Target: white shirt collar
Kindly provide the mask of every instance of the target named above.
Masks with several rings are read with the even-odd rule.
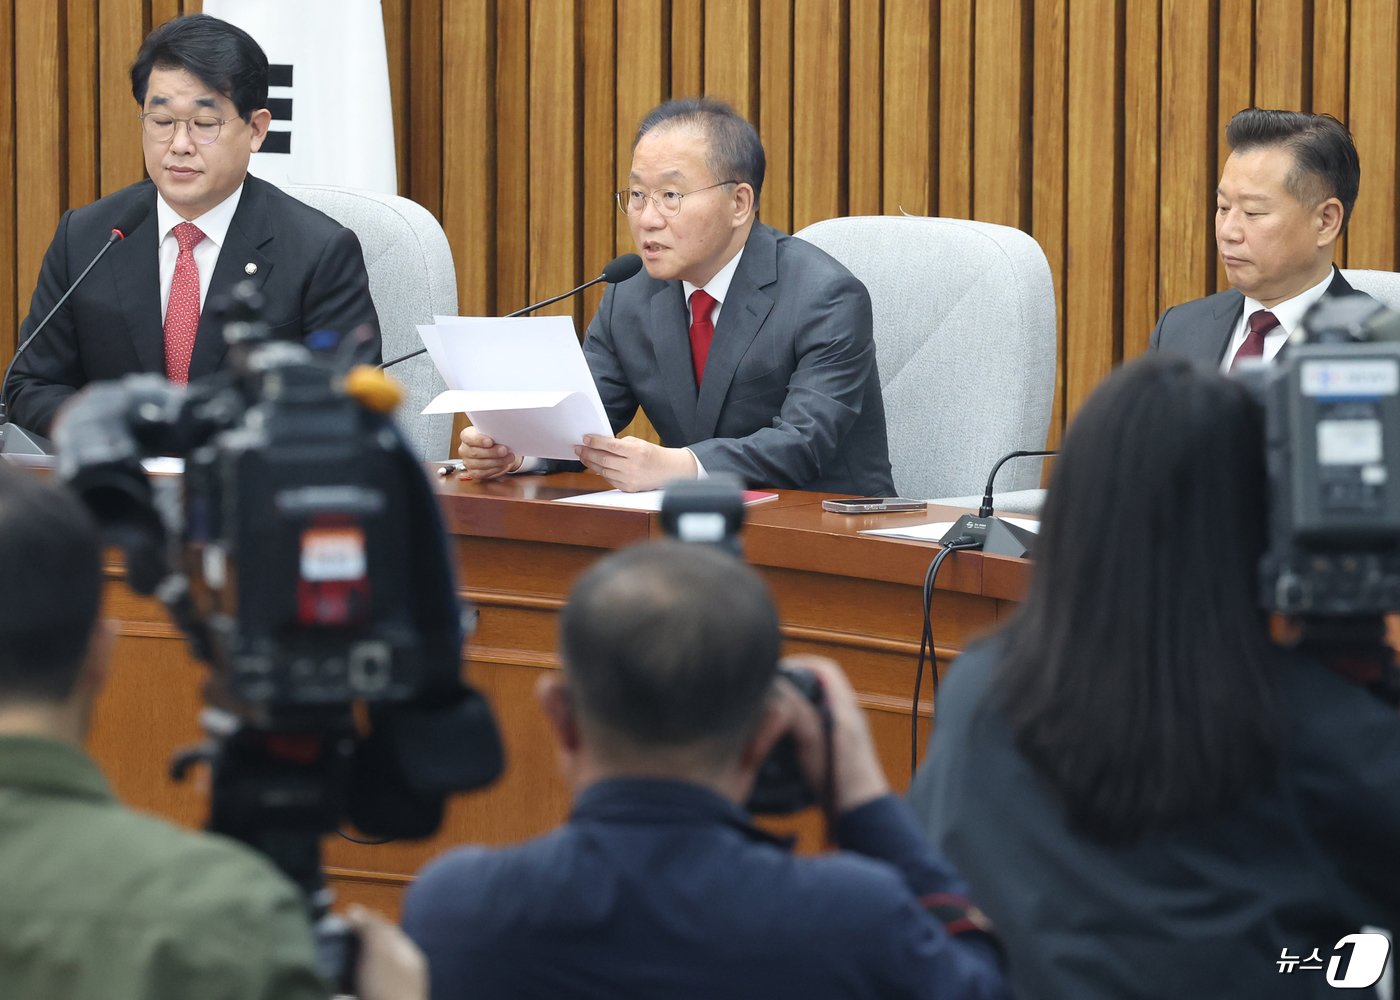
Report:
[[[243,188],[242,183],[226,199],[194,220],[189,220],[198,227],[208,241],[220,248],[225,241],[228,229],[238,206]],[[158,246],[168,237],[175,226],[185,220],[157,193]]]
[[[691,296],[694,291],[701,287],[722,306],[744,250],[742,245],[738,252],[703,286],[698,286],[686,281],[682,282],[685,299],[688,305]]]
[[[1335,268],[1329,270],[1323,280],[1301,293],[1270,308],[1247,296],[1244,302],[1244,320],[1247,325],[1248,318],[1257,311],[1265,309],[1273,314],[1278,321],[1284,337],[1291,336],[1300,325],[1303,317],[1310,307],[1323,297],[1334,278]]]

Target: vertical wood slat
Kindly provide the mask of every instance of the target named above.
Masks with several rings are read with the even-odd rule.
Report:
[[[581,229],[581,138],[578,128],[581,83],[576,0],[533,0],[529,27],[532,71],[528,82],[531,106],[528,132],[531,149],[543,155],[531,155],[528,173],[529,183],[528,235],[530,247],[529,300],[547,297],[574,286],[581,271],[579,236]],[[537,315],[576,315],[577,301],[569,299],[540,311]]]
[[[411,166],[410,131],[407,120],[409,93],[408,81],[410,56],[408,52],[409,21],[408,0],[380,0],[385,39],[395,151],[396,177],[397,192],[402,195],[409,191]],[[431,53],[424,53],[425,58],[431,59]]]
[[[0,96],[0,365],[8,366],[17,346],[18,326],[27,310],[29,288],[20,289],[27,281],[18,277],[18,243],[16,209],[16,190],[13,180],[16,176],[15,104],[29,96],[17,94],[14,88],[8,88]],[[16,39],[13,33],[15,0],[0,0],[0,79],[14,80]]]
[[[494,266],[496,273],[492,299],[484,307],[492,313],[506,313],[529,304],[529,269],[532,246],[527,229],[531,154],[529,124],[532,109],[529,82],[532,75],[529,14],[532,0],[497,0],[493,25],[497,36],[493,68],[495,105],[494,162],[495,198],[494,202],[496,254],[481,261],[482,266]],[[457,57],[455,53],[444,61],[450,63]],[[451,106],[450,97],[444,105]]]
[[[1268,0],[1256,7],[1255,38],[1256,53],[1255,76],[1255,102],[1259,107],[1309,110],[1312,86],[1311,34],[1310,30],[1311,0]]]
[[[62,128],[65,109],[65,92],[61,72],[60,10],[56,4],[29,5],[14,21],[15,41],[15,92],[23,96],[15,122],[16,150],[15,190],[19,194],[16,215],[16,263],[21,285],[32,291],[42,257],[51,239],[58,218],[65,205]]]
[[[65,13],[66,45],[65,61],[66,93],[63,139],[66,151],[65,207],[71,207],[95,200],[97,196],[97,137],[99,128],[97,103],[98,83],[96,76],[97,63],[96,8],[92,0],[67,0]]]
[[[938,195],[936,213],[943,217],[970,218],[972,207],[972,155],[975,139],[972,99],[973,53],[973,0],[945,0],[940,4],[939,51],[939,68]]]
[[[919,0],[886,0],[884,48],[884,113],[881,125],[883,146],[882,213],[895,215],[902,211],[918,215],[933,214],[937,187],[935,151],[939,127],[937,76],[934,60],[937,56],[940,36],[937,17],[930,5]]]
[[[869,0],[850,6],[850,36],[847,151],[849,167],[847,181],[848,213],[852,215],[875,215],[881,213],[883,161],[881,133],[884,114],[881,72],[884,6],[881,0]]]
[[[845,213],[844,182],[847,161],[844,141],[846,95],[844,91],[848,10],[845,0],[798,0],[794,10],[794,37],[808,40],[795,49],[793,106],[793,226],[796,230],[816,221],[839,216]]]
[[[590,0],[581,7],[582,78],[585,82],[582,95],[581,266],[577,281],[596,275],[615,254],[615,218],[619,215],[612,197],[615,187],[616,82],[612,69],[616,62],[616,37],[613,0]],[[584,293],[580,303],[580,335],[602,299],[603,286],[596,286]]]
[[[665,96],[680,98],[701,96],[704,88],[704,54],[705,32],[704,26],[706,11],[704,0],[671,0],[670,89]]]
[[[1224,133],[1230,118],[1238,111],[1255,105],[1253,85],[1256,50],[1253,31],[1253,0],[1220,0],[1218,15],[1218,52],[1217,113],[1218,125],[1215,136],[1218,164],[1222,170],[1230,153]],[[1222,289],[1228,287],[1228,280],[1217,254],[1215,262],[1216,275],[1213,286]]]
[[[1067,0],[1036,0],[1034,8],[1033,47],[1031,214],[1031,233],[1045,251],[1051,272],[1057,307],[1057,374],[1048,447],[1056,448],[1064,421],[1067,356],[1064,273],[1068,255],[1066,213],[1067,198],[1068,46]]]
[[[440,218],[443,212],[443,165],[445,161],[445,135],[449,130],[444,111],[443,93],[449,70],[443,59],[443,33],[447,15],[441,0],[412,0],[408,5],[406,100],[409,104],[400,125],[407,131],[409,173],[404,193]],[[470,93],[471,101],[465,105],[454,100],[451,115],[476,124],[478,143],[489,154],[490,143],[480,141],[491,116],[486,100],[485,68],[491,65],[488,59],[482,58],[472,72],[475,88]],[[490,5],[483,2],[474,13],[479,22]],[[483,27],[476,36],[478,46],[490,36]]]
[[[440,129],[442,153],[440,219],[454,255],[461,315],[487,315],[495,309],[493,261],[499,260],[494,212],[499,197],[494,156],[502,144],[495,142],[497,105],[492,93],[496,48],[496,28],[489,4],[447,4],[443,9],[440,29],[444,47],[457,57],[443,60],[441,81],[445,102],[455,109],[453,120]],[[416,145],[414,179],[421,177],[417,153],[424,149]],[[416,119],[415,133],[429,125]]]
[[[638,126],[648,112],[667,97],[669,83],[666,61],[670,37],[665,0],[617,0],[616,133],[612,190],[617,190],[624,184],[630,171],[632,142]],[[620,251],[633,245],[626,218],[618,211],[614,211],[615,245]]]
[[[1208,8],[1194,0],[1165,0],[1161,24],[1162,65],[1160,231],[1158,278],[1163,307],[1195,298],[1210,291],[1217,260],[1212,219],[1213,195],[1218,179],[1213,159],[1218,133],[1212,122],[1211,68],[1215,61]],[[1138,346],[1145,346],[1150,329],[1124,330]]]
[[[148,30],[140,0],[98,0],[98,78],[101,82],[98,108],[99,130],[99,195],[107,195],[145,177],[140,128],[136,116],[139,110],[130,91],[128,69]]]
[[[1067,214],[1070,255],[1066,265],[1065,299],[1066,325],[1066,411],[1069,418],[1112,366],[1119,348],[1114,320],[1118,316],[1121,290],[1122,166],[1118,153],[1122,121],[1121,94],[1122,53],[1117,29],[1123,14],[1121,0],[1094,6],[1069,5],[1069,51],[1076,54],[1069,71],[1068,176]]]
[[[1144,351],[1161,306],[1158,300],[1160,181],[1163,170],[1160,154],[1159,109],[1163,92],[1172,93],[1164,79],[1160,85],[1156,73],[1126,73],[1124,140],[1125,186],[1124,240],[1123,353],[1127,359]],[[1171,58],[1161,27],[1162,16],[1157,5],[1129,4],[1126,14],[1124,59],[1128,67],[1156,65],[1160,57]]]
[[[1313,112],[1330,114],[1343,122],[1348,122],[1347,92],[1348,70],[1348,0],[1314,0],[1313,12],[1312,65],[1312,82],[1311,107]],[[1346,233],[1338,239],[1335,258],[1339,266],[1347,266]]]
[[[1029,64],[1029,0],[978,0],[975,19],[972,105],[974,126],[973,143],[972,218],[1018,228],[1029,225],[1029,189],[1026,183],[1030,151],[1028,141],[1031,68]]]
[[[793,34],[793,0],[762,0],[759,11],[759,76],[760,96],[757,127],[765,148],[767,167],[765,182],[760,202],[760,216],[765,222],[787,232],[795,231],[792,224],[793,128],[793,65],[796,46]]]
[[[754,119],[758,106],[758,83],[757,70],[758,48],[758,11],[754,0],[727,0],[719,3],[706,3],[703,21],[704,29],[703,94],[724,100],[750,121]]]
[[[1396,268],[1397,82],[1396,52],[1400,47],[1397,6],[1385,0],[1353,0],[1351,8],[1350,123],[1362,166],[1363,180],[1353,217],[1349,225],[1348,266],[1364,268],[1389,269]]]

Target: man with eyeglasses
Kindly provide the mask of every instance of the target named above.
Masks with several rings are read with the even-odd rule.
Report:
[[[589,436],[575,449],[582,463],[625,491],[656,489],[670,480],[730,472],[751,485],[873,495],[893,494],[882,393],[878,381],[869,293],[849,271],[822,251],[756,220],[765,167],[764,150],[752,126],[727,105],[709,98],[669,101],[648,114],[637,131],[628,186],[617,195],[647,272],[608,288],[587,333],[583,348],[615,434],[642,408],[659,434],[661,445],[633,437]],[[465,429],[459,451],[469,476],[483,479],[542,467],[470,427]]]
[[[129,226],[15,364],[8,392],[9,420],[46,436],[61,405],[84,384],[137,372],[159,372],[179,384],[215,372],[223,362],[227,345],[207,303],[245,279],[259,286],[273,337],[296,341],[323,329],[350,340],[343,354],[374,364],[380,360],[379,328],[359,242],[351,230],[248,173],[250,156],[262,146],[272,116],[266,105],[269,76],[266,54],[246,32],[217,18],[195,14],[164,23],[147,36],[130,70],[148,178],[87,206],[65,213],[44,259],[29,314],[20,331],[21,343],[50,311],[118,226]]]

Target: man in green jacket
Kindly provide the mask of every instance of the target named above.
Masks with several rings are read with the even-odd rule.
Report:
[[[101,551],[94,523],[74,495],[0,464],[0,995],[8,1000],[94,998],[235,1000],[326,999],[328,991],[316,973],[308,914],[296,889],[259,854],[226,838],[192,833],[122,807],[83,747],[93,706],[105,676],[113,633],[98,619],[101,585]],[[351,920],[361,929],[364,957],[359,970],[362,996],[426,997],[422,960],[388,923],[360,914]]]

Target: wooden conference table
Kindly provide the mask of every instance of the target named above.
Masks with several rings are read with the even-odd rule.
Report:
[[[589,473],[525,476],[488,484],[443,479],[438,488],[462,587],[480,611],[479,628],[467,645],[466,675],[492,702],[506,745],[507,773],[494,787],[453,799],[440,832],[432,840],[365,846],[334,837],[326,841],[326,864],[340,900],[361,901],[395,914],[402,888],[427,860],[456,844],[517,842],[556,826],[567,816],[569,797],[557,773],[553,741],[532,697],[537,678],[556,667],[555,621],[572,581],[606,551],[664,535],[657,513],[551,503],[558,497],[606,489],[608,484]],[[845,666],[867,712],[888,774],[901,791],[909,781],[909,715],[921,626],[921,588],[935,545],[858,535],[861,529],[953,520],[960,511],[931,507],[927,513],[852,516],[823,512],[818,494],[784,490],[778,499],[748,508],[743,540],[746,559],[762,571],[776,596],[787,650],[825,654]],[[175,749],[198,741],[199,688],[205,669],[188,655],[185,642],[156,601],[133,596],[112,565],[105,610],[120,626],[110,683],[98,706],[90,747],[125,802],[194,827],[203,822],[205,789],[198,781],[177,785],[168,778],[167,763]],[[932,621],[941,669],[971,638],[991,628],[1023,596],[1030,572],[1025,561],[959,551],[941,568]],[[817,818],[809,815],[773,824],[798,834],[803,848],[820,847]],[[928,678],[923,685],[921,746],[926,736],[930,704]]]

